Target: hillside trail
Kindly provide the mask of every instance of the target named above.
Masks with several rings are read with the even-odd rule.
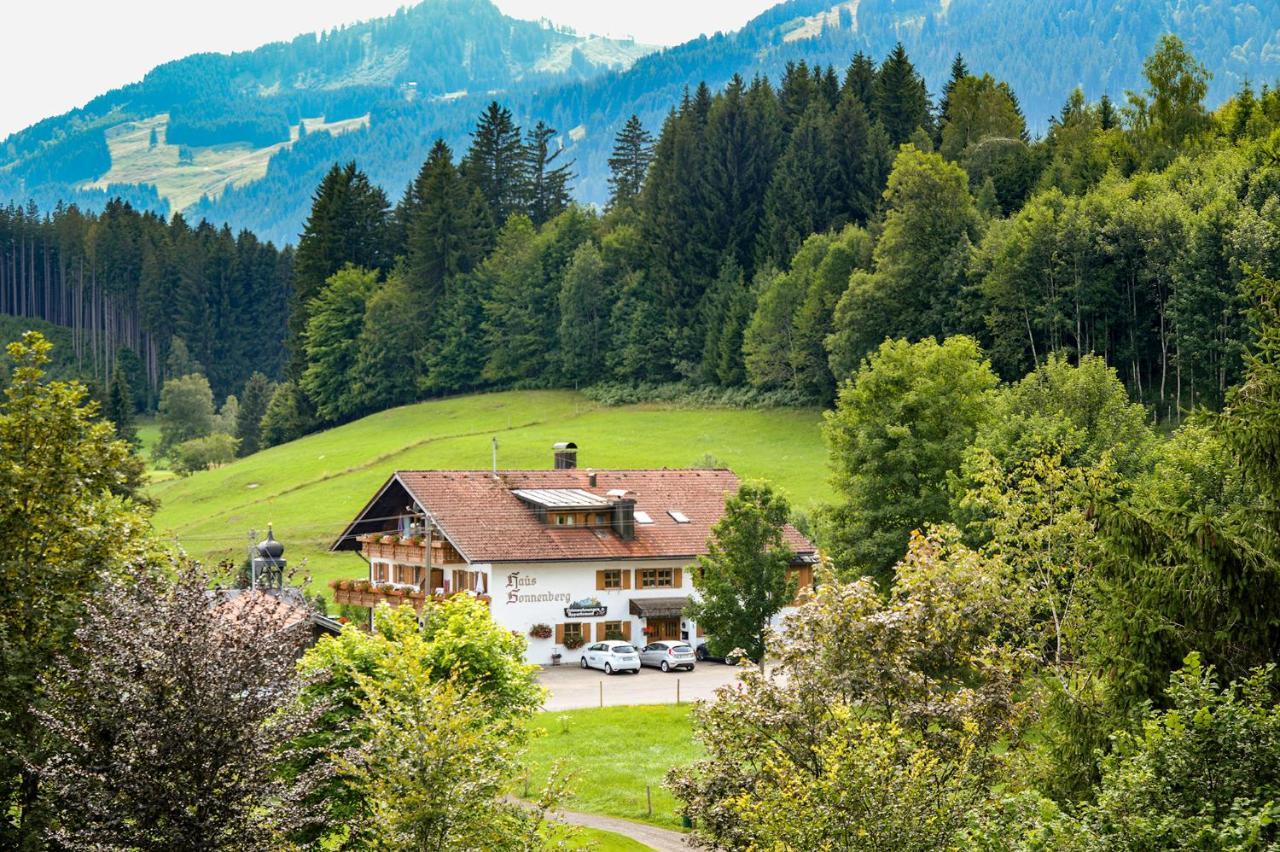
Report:
[[[688,844],[685,836],[679,832],[629,820],[579,812],[556,810],[550,814],[552,819],[574,826],[603,830],[624,836],[651,847],[656,852],[686,852],[693,848]]]

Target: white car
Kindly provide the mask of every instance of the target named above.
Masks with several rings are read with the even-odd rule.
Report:
[[[582,669],[593,668],[600,669],[610,675],[622,671],[640,672],[640,659],[635,647],[624,641],[611,640],[592,644],[585,649],[580,664]]]
[[[659,668],[664,672],[668,672],[674,669],[685,669],[692,671],[695,667],[695,652],[691,645],[685,642],[675,641],[658,641],[644,647],[640,653],[641,664]]]

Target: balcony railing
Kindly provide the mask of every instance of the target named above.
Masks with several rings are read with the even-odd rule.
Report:
[[[421,536],[406,537],[391,533],[386,534],[367,534],[356,537],[362,546],[365,557],[371,560],[377,559],[404,565],[424,566],[428,564],[426,539]],[[430,564],[437,566],[466,563],[453,547],[437,539],[431,542]]]
[[[371,608],[383,603],[393,606],[410,605],[420,611],[428,599],[441,602],[458,594],[470,594],[466,591],[443,594],[429,594],[417,587],[386,583],[378,583],[362,580],[334,580],[329,583],[334,592],[334,599],[337,604],[345,604]],[[491,602],[490,597],[486,595],[475,595],[488,606]]]

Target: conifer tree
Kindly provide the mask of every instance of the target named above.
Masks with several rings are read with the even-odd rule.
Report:
[[[653,137],[644,127],[637,115],[633,114],[616,136],[612,155],[608,161],[610,172],[609,184],[611,193],[609,207],[614,208],[632,203],[640,194],[653,154]]]
[[[1099,125],[1102,130],[1106,131],[1118,126],[1119,120],[1114,104],[1109,95],[1104,93],[1099,102],[1098,115]]]
[[[522,152],[522,168],[524,176],[524,209],[536,226],[540,226],[565,210],[571,201],[569,182],[573,179],[572,161],[556,163],[564,151],[557,142],[557,131],[540,121],[527,133]]]
[[[132,445],[136,445],[138,440],[135,422],[135,410],[127,376],[123,370],[117,369],[113,374],[104,411],[105,417],[114,425],[116,437]]]
[[[831,136],[831,119],[824,101],[818,100],[812,103],[797,126],[775,171],[765,201],[765,219],[760,238],[759,259],[786,263],[809,235],[828,229],[832,225],[834,207],[833,184],[838,172],[834,158]]]
[[[746,87],[742,79],[736,75],[713,103],[707,121],[705,167],[702,172],[704,213],[712,249],[721,254],[728,253],[740,269],[750,267],[763,212],[763,200],[774,167],[780,140],[780,124],[769,104]]]
[[[806,61],[802,60],[797,63],[788,62],[785,68],[781,85],[778,92],[778,98],[781,108],[784,133],[788,136],[792,134],[809,108],[813,100],[819,95],[817,82]]]
[[[672,366],[664,345],[668,332],[664,322],[664,312],[653,287],[649,283],[644,272],[634,271],[623,277],[619,289],[619,295],[610,314],[610,325],[612,344],[606,356],[606,362],[616,377],[625,381],[665,380],[672,375]]]
[[[392,236],[386,196],[352,161],[344,166],[334,164],[315,193],[310,215],[297,247],[289,315],[290,344],[292,355],[290,374],[300,375],[305,366],[303,355],[302,336],[310,317],[310,303],[323,289],[328,278],[348,264],[377,272],[385,272],[391,261]]]
[[[407,283],[429,312],[434,304],[444,297],[447,281],[454,276],[471,271],[482,259],[487,246],[488,214],[478,192],[464,181],[453,164],[451,150],[443,140],[437,140],[402,203],[400,216],[406,231],[406,255]]]
[[[515,124],[510,111],[493,101],[485,110],[472,134],[472,142],[462,165],[462,172],[467,181],[478,190],[484,201],[494,226],[500,228],[512,214],[521,211],[525,190],[525,178],[523,164],[523,148],[520,128]]]
[[[708,289],[703,299],[701,320],[704,331],[703,351],[699,371],[699,378],[709,384],[721,383],[729,385],[734,382],[722,381],[720,377],[722,342],[726,336],[734,333],[730,323],[730,317],[733,312],[740,293],[745,287],[742,269],[732,256],[726,256],[719,273]],[[740,338],[737,349],[741,348]]]
[[[909,59],[900,41],[882,64],[878,72],[875,87],[875,101],[878,118],[888,133],[891,142],[895,147],[909,140],[918,127],[928,132],[932,126],[928,93],[924,82]]]
[[[431,345],[419,349],[416,362],[419,366],[418,389],[421,394],[433,395],[469,391],[483,386],[481,376],[489,354],[484,333],[485,313],[484,304],[488,296],[485,272],[460,276],[451,282],[441,309],[438,326],[448,332],[432,337]]]
[[[944,127],[949,118],[951,98],[955,88],[959,82],[969,75],[969,69],[961,54],[957,52],[952,64],[949,78],[943,89],[938,111],[938,122],[939,128]]]
[[[872,128],[863,102],[849,90],[842,95],[832,120],[833,160],[837,171],[833,178],[834,213],[837,219],[846,222],[865,222],[875,210],[887,171],[880,168],[876,147],[882,143],[883,133],[872,138]]]
[[[248,456],[262,448],[261,437],[261,424],[275,389],[269,379],[262,372],[255,371],[246,382],[239,399],[235,435],[239,442],[237,450],[239,456]]]
[[[561,361],[560,368],[565,380],[576,387],[587,385],[598,379],[604,370],[604,348],[607,344],[608,326],[611,299],[606,287],[604,264],[598,248],[589,240],[579,247],[565,273],[559,296],[560,322],[558,338]]]
[[[871,58],[859,51],[854,57],[846,72],[843,84],[843,92],[852,95],[861,101],[872,119],[878,118],[878,114],[873,112],[876,104],[875,91],[877,72],[875,64]]]

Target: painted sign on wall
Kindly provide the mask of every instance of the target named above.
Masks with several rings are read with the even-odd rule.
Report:
[[[506,588],[508,605],[513,604],[560,602],[569,603],[572,596],[568,593],[541,592],[531,591],[537,584],[537,577],[522,576],[519,571],[507,574]]]

